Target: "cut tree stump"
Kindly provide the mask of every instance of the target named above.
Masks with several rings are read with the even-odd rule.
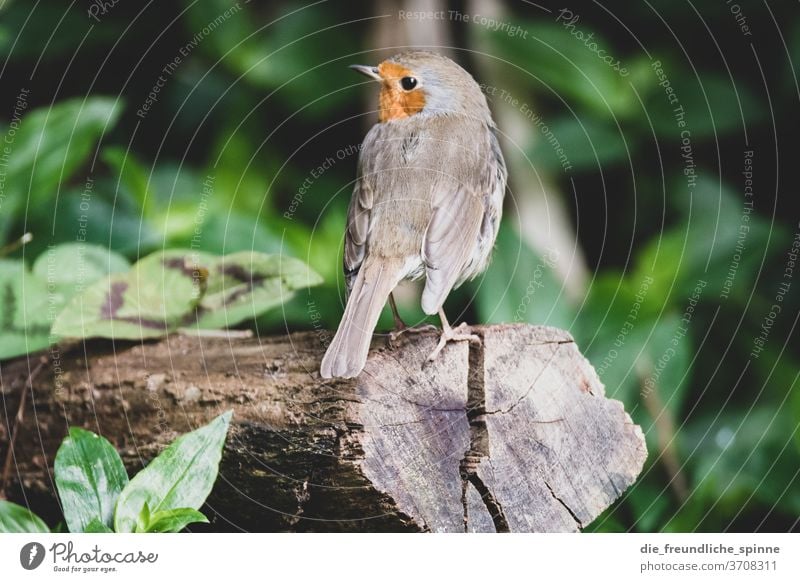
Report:
[[[636,480],[646,457],[644,437],[618,401],[607,399],[597,375],[567,332],[552,328],[519,325],[473,327],[483,344],[450,343],[435,362],[424,363],[437,338],[435,332],[404,336],[391,345],[377,336],[364,372],[355,380],[322,380],[318,372],[327,332],[310,332],[251,340],[173,336],[161,341],[136,345],[94,342],[56,358],[34,379],[14,451],[12,499],[47,515],[52,523],[57,519],[52,468],[55,452],[69,425],[85,427],[107,437],[120,451],[130,473],[137,471],[171,440],[229,409],[235,410],[218,480],[205,509],[213,523],[193,530],[234,531],[303,531],[570,532],[588,525]],[[0,373],[5,416],[0,427],[0,454],[4,459],[20,393],[38,356],[3,364]]]

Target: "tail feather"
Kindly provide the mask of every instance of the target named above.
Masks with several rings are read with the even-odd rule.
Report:
[[[344,314],[337,331],[322,360],[320,371],[322,378],[342,377],[349,378],[357,376],[362,370],[366,362],[373,332],[390,293],[403,277],[403,260],[382,259],[372,260],[368,258],[361,267],[350,292]]]

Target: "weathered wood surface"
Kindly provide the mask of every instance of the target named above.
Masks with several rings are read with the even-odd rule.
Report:
[[[402,337],[392,345],[377,337],[364,373],[355,380],[322,380],[317,371],[324,348],[317,333],[244,340],[174,337],[144,345],[96,344],[61,355],[59,371],[53,362],[35,379],[16,446],[12,499],[56,512],[52,468],[54,454],[69,425],[81,425],[106,436],[119,448],[130,471],[137,470],[171,439],[230,408],[235,411],[218,482],[206,506],[215,531],[575,531],[591,522],[635,481],[646,456],[643,435],[616,400],[607,399],[597,376],[567,333],[553,328],[516,325],[475,327],[483,345],[449,344],[436,362],[422,366],[436,339],[433,333]],[[0,378],[5,413],[0,428],[0,455],[4,456],[19,396],[33,362],[21,360],[1,365]]]

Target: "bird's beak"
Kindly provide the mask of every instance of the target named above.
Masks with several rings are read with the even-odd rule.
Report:
[[[358,65],[353,64],[348,67],[374,80],[378,81],[382,80],[377,67],[372,66]]]

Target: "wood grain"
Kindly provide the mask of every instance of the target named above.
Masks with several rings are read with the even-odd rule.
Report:
[[[51,470],[55,452],[69,425],[79,425],[108,437],[119,449],[131,474],[147,463],[166,443],[231,408],[235,412],[218,480],[205,508],[213,522],[199,529],[218,531],[576,531],[590,523],[634,482],[647,456],[643,436],[618,401],[607,399],[597,375],[566,332],[552,328],[517,325],[474,326],[482,344],[449,344],[435,363],[424,363],[437,338],[433,333],[402,337],[392,345],[376,337],[365,371],[354,380],[322,380],[317,371],[324,347],[314,332],[247,340],[176,336],[141,345],[93,343],[59,356],[35,379],[14,453],[12,500],[28,503],[54,521],[58,518]],[[6,453],[12,418],[30,368],[27,358],[1,365],[0,378],[5,413],[0,428],[0,456]]]

